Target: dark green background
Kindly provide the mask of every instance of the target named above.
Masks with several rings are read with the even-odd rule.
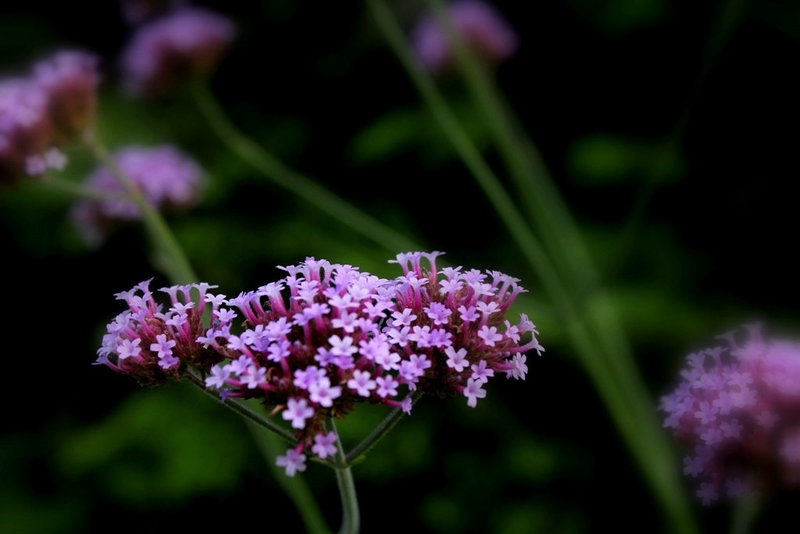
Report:
[[[521,36],[519,53],[497,70],[498,81],[522,125],[536,143],[582,230],[619,309],[654,401],[673,386],[684,355],[743,322],[760,319],[777,329],[798,332],[797,230],[800,5],[777,1],[566,0],[546,3],[496,2]],[[287,163],[432,250],[447,251],[447,262],[514,274],[530,291],[513,311],[527,312],[539,327],[546,355],[530,358],[527,382],[495,380],[477,409],[468,409],[462,399],[424,400],[354,472],[361,502],[364,532],[410,529],[415,532],[660,532],[663,520],[542,295],[539,284],[485,199],[428,114],[361,2],[207,2],[236,21],[240,35],[210,83],[237,125]],[[179,386],[142,390],[130,379],[92,365],[106,322],[122,309],[112,295],[154,275],[156,288],[168,282],[148,263],[147,244],[138,228],[120,229],[99,251],[84,248],[65,217],[72,199],[26,182],[0,192],[0,246],[3,268],[3,418],[0,436],[0,533],[154,532],[230,529],[267,532],[301,525],[291,504],[270,477],[246,430],[233,414],[198,393]],[[124,97],[118,89],[117,57],[129,34],[114,1],[51,4],[38,1],[0,8],[0,69],[12,73],[43,53],[70,44],[99,53],[104,71],[98,128],[109,145],[174,143],[194,156],[209,173],[209,185],[197,210],[168,218],[201,278],[231,295],[282,277],[275,266],[295,263],[310,255],[353,264],[381,276],[394,276],[393,255],[260,177],[222,147],[184,94],[149,102]],[[456,78],[439,84],[492,165],[496,163],[485,128]],[[313,464],[304,475],[333,526],[340,520],[334,476]],[[758,523],[764,532],[783,532],[798,495],[789,493],[770,503]],[[382,413],[366,410],[344,426],[345,438],[355,442]],[[727,507],[696,509],[708,532],[727,528]],[[75,149],[66,177],[77,181],[94,167],[85,154]],[[409,28],[420,4],[397,1],[393,5]]]

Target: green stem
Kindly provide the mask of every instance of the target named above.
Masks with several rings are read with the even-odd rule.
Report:
[[[156,250],[161,254],[154,260],[173,282],[177,284],[194,282],[198,279],[183,250],[160,214],[145,198],[137,186],[122,171],[111,156],[108,151],[93,132],[89,132],[84,137],[85,143],[97,160],[111,172],[123,187],[131,200],[135,202],[141,212],[145,226],[154,242]]]
[[[503,188],[500,181],[486,163],[434,86],[432,80],[418,68],[405,44],[405,38],[387,6],[379,0],[368,0],[368,5],[394,51],[405,67],[409,75],[450,141],[487,196],[526,258],[538,275],[556,310],[562,318],[579,355],[589,370],[589,374],[601,396],[608,405],[613,419],[630,443],[635,444],[636,430],[635,421],[631,419],[624,397],[620,396],[619,388],[602,367],[602,359],[578,312],[560,280],[558,272],[541,245],[532,233],[510,197]],[[643,459],[649,457],[634,445],[634,449]]]
[[[526,143],[518,133],[519,129],[516,125],[511,111],[481,64],[477,61],[453,27],[441,0],[427,0],[437,14],[447,33],[453,49],[457,67],[465,79],[474,100],[479,104],[477,108],[482,114],[500,156],[520,193],[519,198],[524,204],[524,212],[541,230],[541,235],[559,270],[571,284],[593,282],[588,253],[581,242],[576,229],[569,219],[568,212],[551,179],[540,153],[532,143]]]
[[[526,172],[525,176],[539,186],[537,194],[526,189],[522,196],[536,198],[537,213],[541,207],[548,216],[539,220],[542,234],[547,238],[546,248],[533,236],[525,220],[439,93],[431,78],[419,68],[391,11],[382,0],[367,0],[368,6],[394,52],[457,152],[480,185],[527,259],[538,275],[558,312],[564,320],[571,339],[590,377],[665,511],[682,532],[693,532],[697,530],[687,502],[677,490],[680,485],[672,456],[642,383],[630,360],[629,351],[614,313],[604,296],[596,294],[588,310],[576,307],[577,301],[567,288],[583,293],[587,285],[597,287],[596,278],[588,256],[552,184]],[[504,154],[509,159],[512,174],[519,180],[523,168],[545,169],[532,146],[512,145],[506,120],[494,129],[503,135]],[[491,105],[503,118],[506,110]],[[560,279],[566,275],[568,282],[566,286]],[[522,153],[527,154],[527,163],[522,158]]]
[[[752,492],[745,495],[733,504],[732,509],[730,529],[731,534],[749,534],[754,531],[753,527],[760,511],[762,502],[760,498]]]
[[[349,466],[360,461],[363,456],[377,444],[377,442],[396,426],[404,414],[402,408],[395,408],[374,430],[346,455],[344,463]],[[414,396],[412,403],[415,403],[423,395],[419,394]]]
[[[334,431],[337,435],[337,447],[335,472],[342,505],[342,524],[338,534],[358,534],[360,527],[360,514],[356,490],[352,473],[351,468],[347,463],[346,457],[342,443],[333,420],[331,418],[330,423]]]
[[[698,98],[717,59],[740,23],[746,9],[746,0],[727,0],[720,3],[710,31],[699,72],[692,86],[681,114],[671,131],[665,137],[655,155],[651,171],[639,189],[626,219],[626,225],[620,235],[614,261],[608,270],[612,274],[621,267],[624,260],[633,248],[634,242],[641,227],[648,207],[657,190],[657,186],[661,184],[666,176],[667,158],[674,158],[683,141],[689,120],[698,102]]]
[[[440,0],[428,0],[438,11],[450,34],[459,68],[478,107],[482,111],[499,153],[518,191],[526,212],[543,237],[545,247],[580,307],[580,311],[586,319],[589,332],[599,345],[599,355],[605,362],[603,373],[612,373],[614,382],[628,402],[622,409],[630,412],[636,423],[637,431],[629,445],[643,453],[638,455],[639,462],[666,514],[681,531],[696,531],[697,527],[689,502],[681,488],[678,465],[654,410],[652,401],[643,379],[637,369],[625,334],[608,295],[603,289],[590,254],[535,145],[524,135],[492,79],[453,30]]]
[[[76,184],[49,174],[44,174],[31,182],[38,183],[50,187],[75,196],[92,200],[102,201],[111,200],[130,200],[127,195],[109,193]]]
[[[296,445],[297,441],[293,433],[277,423],[252,410],[242,399],[234,398],[228,398],[221,402],[227,407],[251,422],[267,429],[280,437],[292,446]],[[202,379],[194,373],[191,372],[187,374],[188,379],[203,392],[216,400],[220,400],[219,396],[206,388]]]
[[[448,31],[455,53],[458,66],[493,138],[496,147],[519,193],[518,197],[523,203],[523,211],[542,237],[544,249],[550,256],[572,297],[580,302],[594,325],[593,332],[599,336],[615,366],[624,376],[624,383],[630,384],[643,394],[645,389],[632,363],[628,344],[607,296],[602,290],[600,280],[588,250],[535,145],[524,136],[505,100],[484,68],[473,56],[452,27],[440,0],[427,0],[434,6]]]
[[[197,106],[219,138],[239,157],[275,183],[316,207],[380,246],[394,253],[400,251],[419,250],[419,245],[328,190],[309,178],[291,169],[266,150],[241,133],[233,124],[225,114],[207,86],[196,84],[191,86],[191,93]]]
[[[330,534],[330,530],[327,525],[313,495],[304,479],[300,477],[289,477],[274,463],[274,459],[283,452],[280,442],[272,432],[266,431],[264,427],[247,419],[247,424],[262,454],[267,460],[269,468],[277,482],[299,510],[301,518],[309,534]]]
[[[236,399],[226,399],[225,405],[244,417],[255,437],[266,462],[275,475],[276,479],[295,505],[309,532],[313,534],[326,534],[330,532],[326,527],[320,511],[308,487],[301,478],[287,477],[276,469],[274,462],[279,450],[273,434],[268,435],[261,429],[267,429],[291,443],[296,443],[294,436],[287,430],[251,410],[243,401]],[[162,217],[145,199],[133,182],[124,174],[105,148],[93,134],[86,134],[85,142],[97,159],[110,170],[140,209],[146,226],[162,254],[162,265],[166,273],[173,283],[192,283],[198,280],[182,249]],[[193,373],[188,373],[189,379],[205,393],[215,396],[206,389],[200,377]]]

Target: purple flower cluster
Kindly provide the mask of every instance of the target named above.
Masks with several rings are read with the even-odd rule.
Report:
[[[447,12],[454,29],[465,43],[480,58],[488,64],[496,64],[512,56],[518,48],[518,37],[505,18],[494,8],[488,4],[477,0],[461,0],[449,4]],[[425,13],[413,30],[412,40],[418,59],[426,69],[432,72],[442,72],[452,67],[454,56],[447,33],[435,13]]]
[[[10,180],[26,174],[40,174],[50,168],[61,169],[67,161],[55,147],[83,131],[94,122],[97,102],[97,89],[99,82],[96,57],[81,51],[63,50],[34,64],[30,75],[0,80],[0,181]]]
[[[142,385],[163,383],[168,379],[177,379],[185,373],[188,365],[204,369],[222,360],[223,356],[197,339],[207,330],[202,317],[208,302],[212,307],[211,312],[215,316],[222,299],[207,292],[215,287],[203,283],[169,287],[160,289],[170,297],[169,307],[165,310],[154,299],[149,280],[138,284],[130,290],[116,294],[116,298],[126,302],[128,309],[121,313],[108,325],[96,363],[105,365],[115,371],[135,377]]]
[[[231,21],[209,10],[195,7],[181,7],[139,27],[121,57],[124,81],[128,89],[135,94],[159,95],[169,91],[186,79],[207,77],[213,71],[234,37],[235,27]]]
[[[282,267],[287,277],[231,298],[207,293],[208,286],[197,287],[199,296],[189,301],[189,286],[163,289],[172,296],[172,306],[165,313],[154,302],[145,282],[122,296],[131,308],[111,322],[98,361],[148,382],[179,376],[187,362],[204,374],[206,388],[218,390],[222,398],[259,398],[295,430],[299,444],[277,460],[289,475],[304,470],[307,448],[322,459],[334,454],[336,436],[325,429],[327,418],[345,416],[359,401],[398,407],[410,414],[412,393],[417,392],[436,396],[461,395],[471,408],[486,395],[485,385],[495,374],[523,380],[527,374],[526,351],[543,352],[534,324],[523,314],[516,325],[504,317],[510,305],[524,289],[513,278],[498,272],[435,267],[438,253],[400,253],[396,260],[405,274],[392,280],[383,279],[350,266],[309,258],[299,265]],[[211,304],[209,326],[202,332],[197,322],[202,302]]]
[[[196,204],[204,181],[204,173],[196,162],[171,144],[147,147],[133,145],[118,150],[111,156],[119,169],[142,193],[146,201],[156,209],[162,211],[186,209]],[[110,170],[101,166],[88,176],[85,184],[87,188],[110,195],[106,200],[82,200],[74,205],[71,214],[72,219],[88,244],[98,245],[118,222],[140,219],[142,215],[136,203],[124,196],[124,188]]]
[[[689,453],[684,459],[684,473],[695,479],[698,485],[697,496],[707,505],[722,498],[735,498],[752,491],[767,492],[783,486],[800,485],[800,343],[783,339],[764,339],[760,325],[746,325],[743,340],[737,340],[736,331],[722,336],[726,344],[692,353],[687,358],[687,365],[681,372],[682,380],[674,391],[661,399],[660,408],[666,413],[665,426],[674,430],[677,439],[689,448]]]

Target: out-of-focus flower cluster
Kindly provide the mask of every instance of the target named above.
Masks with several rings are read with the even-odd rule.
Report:
[[[516,51],[519,45],[518,36],[507,21],[493,6],[479,0],[459,0],[448,4],[446,14],[452,25],[453,29],[475,55],[489,65],[495,65],[511,57]],[[412,34],[412,42],[418,58],[423,67],[432,72],[444,72],[451,68],[454,62],[454,53],[446,30],[436,13],[428,12],[423,15],[417,23]]]
[[[696,480],[698,486],[697,495],[706,505],[724,498],[736,498],[747,492],[771,492],[783,486],[800,486],[800,342],[782,339],[764,339],[760,324],[745,327],[744,339],[737,340],[736,332],[724,335],[725,344],[690,354],[681,375],[683,379],[674,391],[661,399],[661,409],[666,413],[665,426],[674,430],[677,439],[688,447],[690,452],[684,459],[684,473]]]
[[[138,27],[121,57],[121,66],[124,83],[129,91],[138,95],[160,95],[168,92],[187,80],[208,77],[216,67],[235,36],[235,26],[230,20],[212,11],[197,7],[179,7]]]
[[[526,351],[543,352],[534,324],[523,314],[515,325],[504,316],[522,288],[514,278],[495,271],[486,272],[448,267],[437,270],[435,253],[414,252],[396,256],[404,274],[389,281],[354,268],[308,257],[301,265],[282,267],[287,277],[231,298],[210,293],[208,284],[165,288],[172,301],[166,310],[156,303],[146,281],[117,297],[126,301],[129,308],[109,324],[97,361],[149,384],[180,376],[194,366],[204,377],[206,387],[220,392],[221,397],[257,398],[294,428],[299,444],[277,460],[289,475],[304,470],[307,448],[322,459],[335,453],[335,435],[326,431],[326,420],[346,415],[360,401],[399,407],[410,414],[413,392],[437,396],[462,395],[471,408],[486,395],[485,384],[496,374],[523,380],[527,374]],[[210,319],[206,327],[199,320],[205,312]]]
[[[92,55],[78,50],[63,50],[35,63],[29,75],[0,79],[0,183],[10,181],[26,174],[35,175],[40,174],[51,168],[61,169],[67,160],[56,147],[82,132],[94,122],[97,104],[97,89],[99,82],[98,59]]]
[[[172,145],[162,145],[153,147],[130,146],[119,149],[111,157],[119,170],[142,194],[145,200],[157,210],[165,212],[190,208],[196,204],[204,182],[204,173],[196,162]],[[71,218],[87,243],[93,245],[101,243],[114,226],[121,222],[140,219],[142,214],[135,202],[126,196],[123,186],[111,170],[102,165],[88,176],[85,184],[87,188],[109,196],[103,200],[83,200],[75,204],[71,212]]]

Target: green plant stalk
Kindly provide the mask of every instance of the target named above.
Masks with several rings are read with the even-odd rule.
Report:
[[[174,283],[179,284],[191,283],[197,280],[197,276],[183,250],[164,220],[155,208],[149,204],[136,186],[121,170],[104,146],[93,132],[89,132],[84,137],[85,143],[99,163],[106,166],[123,187],[128,195],[137,205],[142,215],[144,224],[151,238],[158,253],[154,261]]]
[[[297,445],[297,441],[294,435],[284,427],[265,417],[252,410],[243,400],[234,398],[228,398],[221,402],[225,406],[238,414],[247,420],[269,430],[293,446]],[[207,395],[220,402],[219,396],[207,389],[202,379],[194,373],[190,372],[188,376],[189,381]]]
[[[270,180],[331,216],[366,238],[391,252],[419,250],[419,246],[414,242],[333,193],[307,177],[289,168],[273,155],[240,132],[227,117],[206,85],[194,84],[189,89],[198,108],[213,130],[232,152],[249,164]]]
[[[74,183],[57,177],[50,174],[46,174],[31,180],[31,182],[54,188],[66,193],[79,197],[91,200],[103,201],[108,200],[130,200],[128,195],[108,193]]]
[[[475,59],[453,28],[441,2],[436,0],[428,0],[428,4],[433,7],[446,30],[454,52],[457,67],[467,83],[467,87],[481,114],[510,177],[519,191],[525,214],[540,230],[543,241],[559,271],[564,275],[572,291],[587,291],[595,287],[577,285],[595,282],[589,256],[551,179],[541,156],[533,143],[524,143],[518,133],[512,114],[494,86],[492,79]]]
[[[379,440],[395,427],[402,417],[404,412],[401,408],[395,408],[374,430],[346,455],[344,463],[349,466],[359,462],[365,454],[375,446]],[[412,405],[421,398],[422,394],[415,394],[412,401]]]
[[[646,177],[633,202],[626,220],[625,226],[618,241],[615,263],[611,267],[612,271],[618,268],[631,249],[642,224],[649,204],[664,176],[665,166],[663,160],[678,150],[685,136],[686,129],[699,97],[714,64],[739,24],[746,10],[747,0],[727,0],[719,3],[705,48],[699,73],[692,86],[682,112],[671,132],[666,135],[655,157],[658,164],[653,164],[653,171]]]
[[[367,0],[369,8],[413,82],[468,168],[477,180],[539,277],[560,315],[565,318],[568,331],[579,355],[615,423],[623,436],[666,513],[681,532],[693,532],[697,530],[687,502],[673,488],[680,487],[671,459],[672,455],[664,440],[658,438],[661,429],[655,424],[655,435],[643,438],[642,434],[653,427],[656,417],[643,414],[652,405],[634,406],[643,396],[632,396],[628,390],[622,388],[618,373],[612,368],[589,328],[581,321],[572,299],[562,284],[558,272],[541,246],[529,230],[523,218],[479,153],[465,133],[428,76],[419,69],[409,51],[402,33],[389,8],[379,0]]]
[[[457,64],[477,105],[490,129],[494,142],[517,189],[532,223],[536,225],[554,262],[567,279],[567,287],[574,291],[571,296],[578,302],[581,312],[587,317],[590,334],[604,347],[600,352],[606,361],[608,371],[614,374],[618,385],[631,403],[627,409],[632,411],[639,429],[637,440],[649,442],[647,446],[653,453],[643,466],[656,480],[654,489],[666,512],[682,530],[696,528],[689,502],[681,488],[678,464],[653,408],[654,404],[634,362],[629,344],[609,297],[604,290],[590,255],[568,210],[559,194],[535,145],[524,135],[490,76],[464,44],[450,23],[441,0],[427,0],[437,11],[447,30],[455,52]]]
[[[338,534],[358,534],[360,527],[360,514],[358,500],[351,468],[347,463],[343,445],[336,430],[336,426],[332,418],[330,422],[332,429],[337,435],[337,443],[336,464],[335,468],[337,483],[342,503],[342,524]]]
[[[454,31],[443,8],[441,0],[428,0],[438,13],[449,34],[459,68],[492,136],[495,145],[518,191],[525,212],[542,237],[545,247],[565,280],[573,298],[584,306],[583,312],[589,314],[595,333],[604,344],[614,370],[620,373],[624,386],[631,387],[634,397],[643,400],[648,399],[645,387],[633,363],[630,348],[608,297],[605,293],[589,252],[535,145],[524,135],[492,79]],[[653,403],[641,403],[648,406]]]
[[[97,160],[108,168],[139,207],[143,215],[145,225],[156,245],[160,248],[162,267],[173,284],[193,283],[198,280],[185,254],[166,223],[161,216],[145,199],[129,178],[124,174],[94,133],[90,133],[85,136],[85,142]],[[282,473],[277,473],[276,479],[294,503],[310,532],[314,534],[326,534],[330,531],[325,527],[320,510],[303,480],[299,478],[287,477]],[[258,416],[242,403],[225,403],[243,416],[252,429],[255,424],[272,432],[277,432],[282,438],[287,439],[286,431],[276,429],[264,419]],[[273,453],[277,447],[271,447],[262,432],[257,441],[270,469],[276,472]],[[190,380],[204,392],[208,393],[198,376],[190,375]],[[289,440],[295,441],[292,435]]]
[[[447,29],[455,54],[458,67],[476,104],[490,130],[494,142],[509,174],[516,186],[526,214],[533,225],[538,228],[546,250],[562,276],[571,295],[582,307],[582,312],[589,315],[594,332],[605,345],[612,369],[620,374],[623,386],[631,388],[634,397],[643,401],[642,405],[650,406],[649,397],[634,364],[626,337],[601,282],[590,254],[536,147],[523,133],[493,81],[453,29],[440,0],[428,0]]]
[[[308,485],[302,477],[289,477],[274,463],[274,459],[282,452],[281,445],[276,435],[269,431],[259,424],[248,419],[246,422],[263,456],[268,459],[268,466],[275,479],[282,489],[302,512],[301,517],[306,529],[309,534],[330,534],[331,532],[326,523]]]
[[[756,494],[746,494],[739,499],[731,504],[731,515],[730,530],[731,534],[748,534],[755,532],[754,527],[757,518],[761,510],[762,501]]]

